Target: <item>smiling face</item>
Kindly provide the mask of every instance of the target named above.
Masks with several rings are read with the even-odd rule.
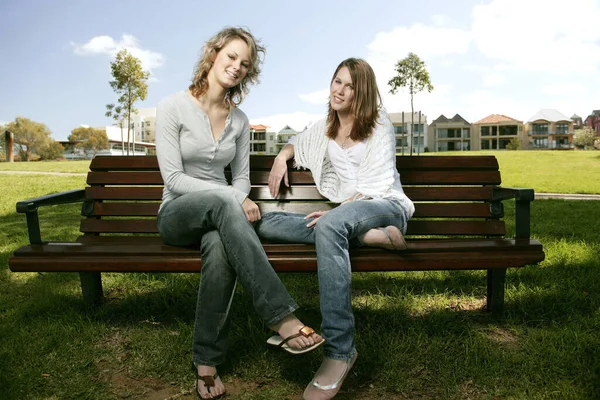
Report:
[[[208,75],[208,80],[221,86],[225,89],[231,88],[237,85],[243,81],[247,74],[251,64],[250,50],[248,45],[242,39],[233,39],[216,54],[211,70]]]
[[[354,99],[354,91],[355,91],[350,72],[347,67],[343,66],[337,73],[331,83],[330,90],[330,104],[331,108],[339,113],[347,113],[351,110]]]

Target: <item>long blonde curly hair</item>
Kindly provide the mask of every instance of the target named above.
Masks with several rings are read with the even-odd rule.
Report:
[[[243,100],[249,91],[249,85],[258,83],[265,51],[265,49],[260,43],[248,30],[240,27],[228,27],[221,30],[206,42],[202,50],[202,54],[195,67],[192,82],[189,87],[190,92],[196,97],[200,97],[206,93],[208,89],[208,82],[207,77],[209,72],[212,67],[214,58],[219,51],[230,43],[232,40],[239,39],[243,41],[248,45],[250,52],[251,64],[245,77],[239,84],[229,89],[225,97],[226,104],[230,107],[237,107]]]

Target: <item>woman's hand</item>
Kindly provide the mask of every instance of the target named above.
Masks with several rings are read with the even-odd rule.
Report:
[[[314,219],[305,226],[309,227],[313,227],[317,222],[319,218],[328,212],[329,211],[315,211],[305,216],[304,219],[305,219],[313,218]]]
[[[280,188],[282,179],[283,179],[285,185],[289,188],[288,173],[287,166],[287,162],[284,158],[280,157],[276,157],[269,175],[268,182],[270,193],[274,199],[279,193]]]
[[[248,221],[252,223],[257,221],[261,219],[260,211],[258,205],[248,198],[247,198],[242,202],[242,207],[246,216]]]

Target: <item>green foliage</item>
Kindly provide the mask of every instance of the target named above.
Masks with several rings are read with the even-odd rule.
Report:
[[[39,157],[42,151],[49,146],[50,146],[53,141],[51,138],[51,132],[48,127],[44,124],[36,122],[24,117],[17,117],[14,122],[9,122],[5,128],[14,133],[14,141],[17,146],[20,158],[23,160],[30,161],[36,153]]]
[[[512,138],[509,143],[506,147],[506,150],[519,150],[520,148],[520,142],[518,138]]]
[[[584,127],[583,129],[578,129],[574,131],[573,142],[576,147],[587,149],[593,147],[596,139],[595,132],[594,130],[588,127]]]
[[[109,148],[109,142],[108,137],[105,131],[88,127],[79,127],[72,130],[68,138],[69,141],[76,143],[75,147],[82,150],[87,153],[91,153],[95,156],[100,151]]]
[[[395,66],[396,75],[387,82],[390,87],[390,93],[395,94],[399,88],[408,88],[411,105],[411,126],[414,126],[414,95],[424,90],[431,92],[434,88],[431,82],[429,73],[426,68],[425,62],[420,59],[416,54],[410,52],[407,57],[397,62]],[[413,151],[412,131],[411,129],[410,152],[411,156]]]
[[[146,99],[148,86],[146,82],[149,76],[149,72],[143,70],[142,65],[140,60],[132,55],[127,50],[123,49],[117,53],[114,61],[110,63],[113,80],[109,82],[111,87],[119,96],[116,104],[106,104],[106,117],[112,117],[123,128],[123,120],[127,117],[127,143],[130,143],[131,119],[131,115],[137,111],[134,106],[137,101]],[[127,146],[127,155],[129,155],[129,146]]]
[[[54,160],[58,159],[63,158],[64,154],[64,147],[59,142],[53,141],[48,142],[47,145],[42,148],[38,151],[38,156],[39,154],[41,160]]]

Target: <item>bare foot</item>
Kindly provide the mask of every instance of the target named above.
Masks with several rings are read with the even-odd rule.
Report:
[[[364,245],[372,247],[379,247],[391,250],[405,250],[407,246],[406,242],[400,230],[395,226],[391,225],[384,228],[377,228],[369,230],[359,238]]]
[[[279,323],[269,327],[272,330],[276,332],[284,339],[292,335],[299,333],[301,329],[305,325],[292,314],[290,314],[282,319]],[[318,333],[314,333],[306,337],[302,335],[288,341],[287,345],[292,348],[298,350],[311,346],[324,340]]]
[[[196,389],[201,399],[215,399],[224,395],[226,391],[224,386],[217,372],[216,367],[212,366],[205,366],[199,365],[197,368],[198,377],[196,383]]]

